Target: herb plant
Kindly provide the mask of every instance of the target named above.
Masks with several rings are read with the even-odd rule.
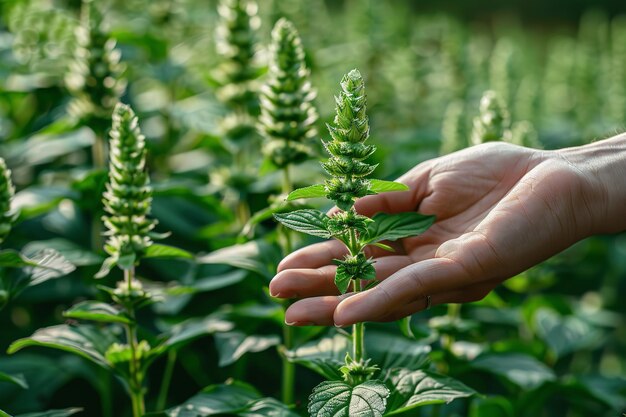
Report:
[[[367,160],[377,150],[374,145],[366,143],[369,136],[369,127],[363,78],[358,70],[352,70],[341,80],[341,90],[336,99],[336,114],[333,125],[327,125],[332,140],[323,143],[330,158],[321,164],[331,178],[324,183],[296,190],[288,195],[288,200],[323,196],[334,202],[340,210],[331,216],[313,209],[304,209],[282,214],[275,214],[275,218],[287,227],[315,236],[325,238],[336,238],[344,244],[348,252],[343,259],[337,261],[338,266],[335,277],[335,283],[342,294],[351,289],[357,293],[363,290],[367,282],[370,287],[376,284],[376,272],[372,260],[365,255],[364,250],[367,245],[374,245],[391,250],[382,240],[393,240],[416,235],[426,230],[434,222],[434,217],[413,213],[390,214],[378,213],[371,219],[357,213],[353,205],[358,198],[386,191],[404,191],[408,189],[405,184],[366,178],[377,168]],[[390,391],[381,379],[373,378],[380,371],[367,357],[364,351],[364,323],[355,323],[352,332],[352,352],[346,354],[344,366],[340,368],[344,380],[323,382],[313,390],[308,408],[311,416],[320,417],[331,415],[355,415],[380,416],[385,410]]]

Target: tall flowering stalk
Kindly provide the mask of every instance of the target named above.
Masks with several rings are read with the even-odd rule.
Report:
[[[485,92],[480,101],[479,114],[474,120],[471,138],[471,142],[475,145],[488,142],[501,140],[510,141],[511,137],[510,125],[511,125],[509,113],[506,106],[495,91],[490,90]]]
[[[280,214],[275,214],[275,218],[287,227],[322,238],[335,238],[345,245],[347,252],[343,259],[336,260],[338,265],[335,276],[335,283],[340,293],[346,293],[350,287],[357,293],[365,289],[365,285],[376,285],[376,272],[373,265],[374,261],[365,255],[364,250],[367,245],[374,245],[391,250],[391,248],[380,242],[416,235],[426,230],[435,219],[431,216],[426,216],[413,212],[394,214],[378,213],[371,219],[356,212],[354,204],[358,198],[387,191],[403,191],[409,188],[399,183],[366,178],[375,170],[377,165],[369,163],[368,158],[377,150],[374,145],[366,143],[369,136],[369,123],[367,115],[364,82],[359,70],[352,70],[341,80],[341,90],[336,99],[336,114],[333,125],[327,125],[332,140],[322,143],[330,157],[321,164],[331,177],[324,183],[296,190],[289,194],[288,200],[324,196],[335,203],[340,210],[331,217],[317,210],[306,209]],[[312,417],[325,417],[330,409],[362,413],[366,410],[374,415],[383,415],[389,390],[381,380],[373,378],[380,368],[371,364],[364,351],[364,323],[355,323],[352,330],[352,352],[346,354],[345,365],[340,368],[344,381],[326,381],[317,386],[310,397],[309,412]]]
[[[293,24],[282,17],[275,25],[272,32],[271,52],[268,78],[261,90],[260,98],[261,110],[259,121],[259,129],[265,140],[262,147],[263,154],[268,162],[283,173],[282,192],[287,195],[293,188],[289,170],[290,166],[298,164],[314,156],[313,138],[317,132],[314,125],[318,117],[313,101],[316,95],[310,81],[310,72],[305,63],[305,56],[301,40]],[[283,357],[282,396],[283,403],[290,404],[294,401],[295,365]],[[290,230],[281,227],[282,236],[281,245],[284,253],[287,254],[293,250]],[[283,346],[287,349],[293,348],[294,331],[291,326],[283,326]]]

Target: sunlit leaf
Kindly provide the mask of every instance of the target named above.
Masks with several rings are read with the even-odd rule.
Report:
[[[398,191],[406,191],[410,189],[407,185],[397,182],[393,181],[389,181],[374,179],[370,179],[370,190],[376,193],[380,193]]]
[[[43,412],[29,413],[16,416],[14,417],[68,417],[84,410],[81,408],[69,408],[71,409],[57,410],[51,410]]]
[[[277,265],[281,258],[280,252],[275,246],[263,241],[252,241],[244,244],[230,246],[196,258],[198,263],[211,264],[223,264],[251,271],[270,279],[275,275],[275,265]]]
[[[340,380],[344,377],[338,369],[344,364],[345,353],[351,349],[351,344],[349,339],[345,336],[341,334],[337,334],[314,341],[309,342],[293,350],[284,352],[289,361],[306,367],[318,373],[328,380]]]
[[[11,375],[1,372],[0,373],[0,382],[4,382],[13,384],[18,386],[24,389],[28,389],[28,385],[23,375]]]
[[[488,353],[479,356],[467,364],[471,367],[482,370],[500,376],[526,390],[532,390],[542,385],[546,382],[555,380],[556,377],[553,371],[544,364],[533,357],[518,353]]]
[[[194,255],[185,250],[176,247],[160,244],[156,244],[154,243],[148,247],[142,258],[175,258],[192,259]]]
[[[73,306],[63,313],[64,317],[76,319],[87,320],[106,323],[130,323],[131,321],[126,314],[116,307],[105,303],[93,301],[83,301]]]
[[[465,398],[474,395],[475,391],[462,383],[452,378],[423,370],[412,370],[401,368],[396,368],[387,372],[385,380],[392,388],[387,415],[399,414],[423,405],[449,403],[454,400],[460,398]]]
[[[326,191],[324,184],[319,184],[297,189],[288,194],[287,200],[290,201],[298,199],[309,198],[314,198],[325,197]]]
[[[159,355],[173,348],[176,348],[183,344],[187,343],[199,337],[220,332],[224,332],[232,330],[234,326],[233,322],[226,321],[217,317],[208,316],[203,318],[195,318],[189,319],[170,328],[165,334],[161,343],[153,349],[153,354]]]
[[[368,232],[367,243],[374,243],[385,240],[395,240],[403,238],[416,236],[426,231],[435,221],[435,216],[429,215],[424,215],[414,212],[406,212],[393,214],[381,213],[377,213],[373,218],[374,222],[368,225]]]
[[[294,230],[314,236],[324,238],[330,238],[331,235],[327,228],[328,216],[320,211],[313,209],[305,209],[301,210],[298,210],[287,213],[280,213],[274,214],[274,218],[285,226]]]
[[[354,416],[365,417],[381,417],[385,411],[387,403],[387,398],[390,392],[383,382],[378,380],[370,380],[353,387],[342,381],[325,381],[315,387],[309,399],[308,411],[311,417],[350,417]]]

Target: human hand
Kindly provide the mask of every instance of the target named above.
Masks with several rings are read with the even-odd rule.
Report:
[[[393,321],[426,308],[426,297],[430,295],[432,304],[472,302],[481,299],[504,280],[559,252],[597,230],[593,214],[598,196],[594,194],[597,187],[594,178],[568,161],[561,153],[535,150],[503,143],[488,143],[422,163],[398,179],[410,187],[409,192],[380,194],[359,199],[355,206],[359,213],[369,216],[381,211],[389,213],[412,211],[436,215],[436,223],[422,235],[391,243],[397,252],[391,253],[370,246],[368,255],[374,257],[379,285],[361,293],[340,295],[334,283],[335,267],[332,260],[346,254],[345,246],[337,241],[318,243],[299,250],[286,257],[278,267],[278,273],[270,284],[270,293],[279,298],[302,298],[287,309],[285,321],[293,325],[331,325],[344,326],[361,321]]]

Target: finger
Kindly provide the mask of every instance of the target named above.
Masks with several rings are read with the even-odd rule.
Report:
[[[477,285],[472,285],[460,290],[452,291],[431,295],[431,299],[430,308],[441,304],[460,303],[467,303],[479,301],[481,300],[498,285],[502,282],[499,280],[491,280]],[[395,321],[427,309],[428,303],[426,297],[420,299],[399,307],[391,313],[380,320],[381,322]]]
[[[333,313],[339,303],[344,299],[354,294],[348,293],[340,296],[326,296],[309,298],[298,301],[291,305],[287,310],[285,314],[285,323],[294,326],[317,325],[322,325],[329,326],[333,325]]]
[[[275,297],[284,298],[300,298],[327,295],[338,295],[339,291],[334,281],[335,279],[336,266],[332,265],[328,265],[315,269],[300,268],[283,270],[274,277],[270,283],[270,294]],[[383,280],[399,270],[411,264],[413,260],[406,256],[397,255],[380,258],[375,260],[374,265],[376,272],[376,276],[378,280]]]
[[[407,266],[373,288],[351,297],[340,304],[334,314],[334,321],[337,325],[342,326],[364,321],[376,321],[394,312],[398,306],[403,306],[428,296],[463,288],[473,283],[476,278],[469,275],[468,269],[463,267],[459,262],[446,258],[434,258]]]
[[[279,272],[289,269],[300,268],[319,268],[333,263],[333,259],[341,259],[349,252],[343,243],[337,240],[331,240],[310,245],[300,249],[290,254],[279,263],[277,270]],[[402,245],[396,242],[392,242],[392,247],[396,252],[390,252],[374,246],[367,246],[364,250],[367,257],[379,258],[396,254],[403,254],[404,252]]]

